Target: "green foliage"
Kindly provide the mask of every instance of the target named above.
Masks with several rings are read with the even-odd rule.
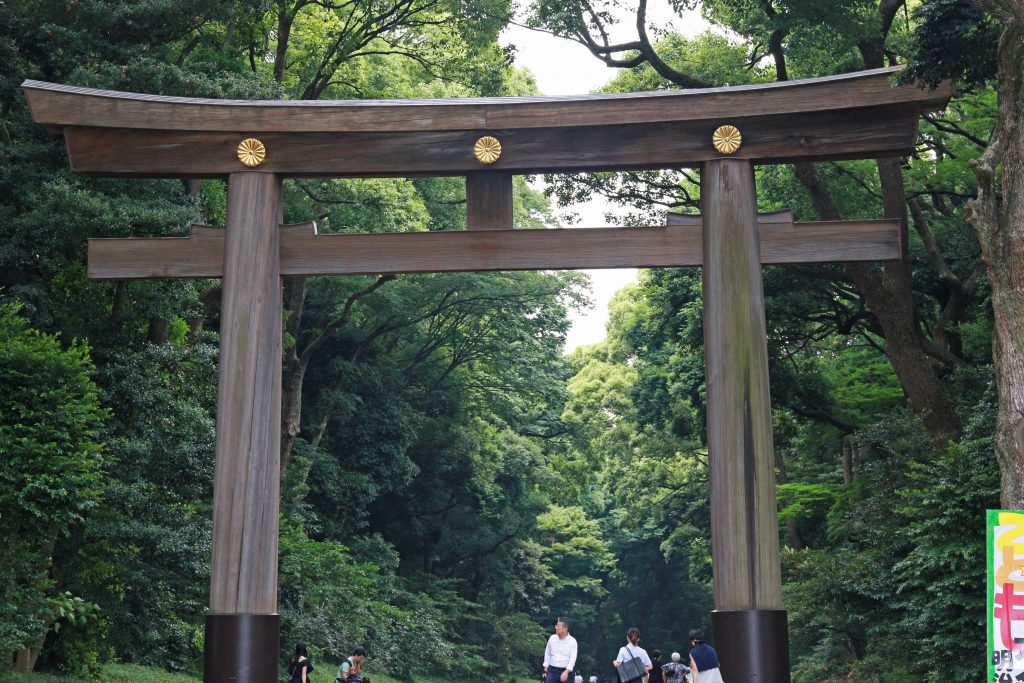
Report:
[[[15,304],[0,304],[0,516],[4,521],[4,550],[0,558],[0,604],[4,605],[0,626],[0,650],[7,651],[36,645],[58,617],[82,619],[87,606],[66,595],[52,596],[50,575],[54,543],[71,531],[100,500],[102,456],[99,435],[105,413],[98,402],[98,392],[90,376],[94,371],[86,345],[78,342],[64,349],[56,338],[31,328]]]
[[[50,600],[54,633],[60,633],[50,657],[59,662],[62,670],[89,680],[98,680],[101,672],[100,656],[108,652],[101,642],[106,633],[105,623],[100,617],[100,609],[98,605],[87,602],[66,591]]]
[[[376,612],[382,605],[377,601],[375,581],[376,566],[369,562],[355,563],[345,547],[335,542],[318,542],[308,538],[300,529],[288,526],[282,529],[279,550],[279,572],[281,588],[279,595],[279,611],[282,616],[282,652],[289,652],[289,643],[306,641],[319,650],[340,660],[349,655],[352,644],[364,642]]]
[[[688,346],[700,338],[699,280],[682,271],[652,271],[643,274],[640,285],[621,291],[612,302],[607,342],[575,352],[571,360],[576,373],[568,382],[569,396],[563,418],[574,430],[579,457],[597,472],[581,495],[583,507],[597,520],[618,565],[602,582],[607,594],[591,622],[589,609],[581,640],[585,667],[600,667],[608,651],[615,652],[627,626],[640,625],[646,641],[665,650],[669,643],[685,643],[687,629],[703,625],[710,598],[706,462],[696,438],[702,418],[697,416],[691,396],[698,402],[703,382],[699,347]]]
[[[615,561],[608,544],[603,538],[597,522],[586,518],[586,514],[581,508],[552,505],[548,511],[537,517],[537,539],[542,549],[542,558],[550,573],[556,598],[552,605],[553,616],[571,613],[580,625],[591,623],[595,615],[587,613],[587,607],[598,602],[607,592],[602,585],[602,580],[614,567]]]
[[[112,663],[104,666],[98,680],[102,683],[199,683],[201,678],[167,672],[157,668],[121,663]],[[0,672],[0,683],[83,683],[84,679],[72,676],[58,676],[43,674],[20,674],[12,672]],[[426,675],[418,675],[411,679],[402,679],[374,672],[373,679],[385,683],[421,683],[462,683],[461,679],[453,679],[449,677],[437,677]],[[499,679],[504,683],[531,683],[532,679],[526,679],[509,676]],[[333,676],[325,663],[323,671]],[[319,660],[316,660],[318,676],[320,671]],[[476,680],[468,677],[465,681]]]
[[[777,485],[777,494],[779,507],[778,516],[780,524],[784,524],[791,520],[797,521],[821,516],[832,508],[837,501],[837,492],[835,487],[822,484],[789,483]]]
[[[830,392],[836,404],[843,407],[836,413],[856,424],[865,424],[903,403],[903,391],[887,359],[872,348],[865,345],[842,345],[832,353],[821,355],[819,369],[829,386]]]
[[[497,646],[491,653],[490,658],[500,672],[510,676],[519,672],[527,673],[534,668],[523,663],[534,662],[537,656],[537,643],[545,641],[548,634],[526,613],[514,613],[498,616],[494,623],[495,638],[492,642]]]
[[[977,632],[987,620],[983,606],[977,598],[977,589],[984,581],[986,564],[978,560],[985,552],[979,531],[974,542],[966,541],[963,530],[982,527],[986,510],[999,507],[999,471],[993,456],[993,438],[996,412],[994,387],[990,385],[982,401],[977,405],[961,444],[938,453],[936,459],[926,464],[914,464],[908,473],[908,486],[901,497],[902,511],[907,523],[900,531],[913,545],[908,555],[893,567],[900,587],[896,606],[905,612],[898,629],[915,634],[921,649],[919,656],[923,662],[931,651],[959,647],[965,653],[942,670],[930,672],[929,680],[974,681],[979,675],[978,663],[986,658],[981,641],[966,643],[963,634]]]
[[[976,681],[981,674],[985,656],[981,639],[968,645],[966,634],[981,632],[984,622],[983,606],[977,599],[977,588],[984,580],[982,533],[985,509],[998,505],[998,470],[990,447],[995,413],[990,394],[974,408],[974,417],[963,444],[946,450],[936,450],[917,421],[903,414],[880,421],[871,431],[873,458],[863,463],[857,480],[834,504],[828,514],[830,542],[828,547],[788,552],[784,556],[786,604],[790,607],[791,647],[795,655],[794,681],[816,681],[828,676],[870,677],[883,666],[897,680],[899,676],[931,681]],[[956,647],[974,652],[937,666],[932,654],[938,649]],[[965,537],[964,529],[980,530]]]
[[[183,4],[170,0],[145,7],[97,3],[22,3],[0,11],[0,49],[15,56],[3,64],[3,143],[0,147],[3,231],[0,284],[22,302],[35,324],[92,340],[104,404],[112,408],[106,431],[107,466],[94,491],[104,501],[52,551],[60,568],[58,586],[101,606],[102,622],[63,628],[40,662],[49,668],[109,656],[97,633],[117,657],[183,670],[196,667],[208,580],[216,342],[217,290],[208,282],[94,284],[84,278],[85,237],[182,235],[191,220],[224,221],[224,184],[206,180],[196,189],[176,182],[84,180],[63,172],[60,141],[30,124],[17,86],[26,75],[93,87],[194,97],[275,98],[284,96],[437,97],[536,92],[530,76],[507,68],[507,55],[494,41],[510,10],[505,0],[409,3],[396,15],[394,2],[337,5]],[[286,640],[303,637],[334,658],[347,654],[355,640],[373,649],[376,665],[404,676],[418,669],[486,666],[486,628],[461,634],[460,623],[493,623],[526,636],[522,614],[505,608],[544,590],[541,578],[516,566],[537,515],[546,505],[545,433],[557,433],[564,366],[558,353],[566,328],[566,310],[580,301],[579,276],[526,274],[406,278],[360,307],[311,365],[306,385],[312,409],[287,471],[281,595]],[[466,188],[459,179],[290,181],[286,187],[286,220],[317,219],[322,232],[460,229]],[[365,280],[310,282],[304,317],[290,334],[292,349],[324,332]],[[552,221],[545,197],[516,178],[515,223],[521,227],[540,227]],[[525,639],[491,666],[498,672],[526,671]],[[401,515],[433,507],[437,496],[445,512],[409,528]],[[509,594],[503,579],[517,574],[524,592]],[[42,595],[53,580],[30,566]],[[414,561],[421,546],[432,553],[422,564]],[[292,20],[288,35],[279,30],[281,18]],[[452,657],[454,642],[467,657]],[[167,335],[153,338],[162,321]]]
[[[999,27],[995,19],[975,7],[973,3],[960,0],[925,0],[915,10],[915,17],[919,23],[915,32],[916,52],[904,78],[934,85],[946,79],[962,80],[971,85],[980,85],[996,76],[996,50],[999,40]]]

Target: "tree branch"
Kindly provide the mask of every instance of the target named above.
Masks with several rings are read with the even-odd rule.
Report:
[[[988,144],[987,141],[983,140],[967,131],[953,121],[939,117],[934,114],[924,114],[923,118],[939,131],[958,135],[963,137],[982,149],[986,148]]]
[[[342,314],[330,322],[317,337],[301,352],[300,361],[304,366],[308,365],[310,359],[315,352],[326,343],[327,339],[348,322],[354,304],[360,299],[371,294],[385,284],[395,279],[396,275],[391,274],[381,276],[371,285],[350,295],[346,301]]]

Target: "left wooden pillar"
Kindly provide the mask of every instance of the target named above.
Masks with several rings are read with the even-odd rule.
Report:
[[[210,602],[204,649],[204,683],[276,683],[279,640],[277,597],[282,328],[279,229],[282,219],[282,179],[271,173],[243,172],[229,175],[222,294]]]

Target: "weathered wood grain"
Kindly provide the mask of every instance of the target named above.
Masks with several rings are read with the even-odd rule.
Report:
[[[228,183],[228,202],[224,246],[216,441],[210,607],[212,614],[271,614],[277,612],[277,581],[282,337],[278,233],[282,212],[281,179],[271,174],[247,172],[230,175]]]
[[[793,212],[787,209],[768,213],[758,213],[757,218],[758,229],[763,234],[766,229],[774,230],[776,226],[793,227],[795,222]],[[669,212],[665,221],[668,226],[684,226],[702,228],[704,223],[703,215],[697,214],[682,214]],[[800,223],[802,227],[810,224]]]
[[[501,230],[468,232],[340,234],[316,235],[311,225],[281,227],[281,275],[332,275],[508,270],[694,266],[703,263],[701,231],[686,217],[688,223],[663,227],[619,228],[583,228],[544,230]],[[876,261],[899,258],[900,228],[899,221],[852,221],[795,223],[768,218],[759,228],[762,263],[769,265],[846,261]],[[95,238],[88,240],[88,276],[92,279],[136,279],[176,277],[218,277],[222,274],[223,229],[207,228],[199,232],[193,227],[193,238]]]
[[[466,179],[467,202],[466,211],[466,227],[470,230],[492,230],[511,227],[513,222],[513,200],[512,173],[501,171],[485,171],[467,174]]]
[[[731,118],[740,111],[757,111],[763,115],[817,112],[891,104],[897,102],[913,103],[919,111],[941,108],[953,93],[949,83],[931,91],[911,86],[892,87],[891,80],[900,67],[850,73],[822,78],[731,87],[563,97],[474,98],[437,100],[364,101],[245,101],[171,97],[100,90],[28,80],[21,85],[35,122],[49,126],[88,126],[162,130],[278,132],[374,132],[474,130],[559,127],[587,125],[624,125],[669,121]]]
[[[198,234],[194,225],[190,237],[146,238],[92,238],[88,240],[87,272],[89,279],[188,278],[220,277],[223,273],[224,247],[224,228],[207,228]]]
[[[749,162],[731,159],[708,162],[702,170],[703,260],[704,321],[713,572],[715,607],[719,610],[782,608],[782,600],[767,349],[753,169]]]
[[[463,175],[480,171],[522,173],[672,168],[690,166],[721,157],[710,142],[715,128],[727,122],[740,128],[745,142],[733,158],[752,159],[760,163],[905,155],[914,149],[918,111],[914,106],[903,104],[882,109],[856,109],[817,114],[796,114],[767,117],[755,116],[613,126],[501,129],[489,131],[502,142],[502,157],[487,167],[474,157],[472,148],[480,133],[473,131],[449,131],[418,133],[312,133],[270,132],[258,134],[268,153],[260,171],[299,177],[412,176]],[[117,128],[67,127],[65,135],[72,171],[96,175],[170,177],[221,177],[244,169],[235,154],[238,144],[253,132],[154,131]]]

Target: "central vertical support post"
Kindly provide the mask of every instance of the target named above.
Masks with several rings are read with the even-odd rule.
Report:
[[[467,174],[466,179],[467,201],[467,230],[510,229],[513,225],[513,177],[510,172],[500,171],[482,171]]]
[[[719,653],[724,680],[790,683],[786,613],[782,608],[781,579],[765,320],[755,187],[752,162],[739,159],[719,159],[704,163],[701,179],[703,235],[703,285],[709,464],[715,609],[712,618],[715,646]]]
[[[229,175],[221,313],[210,603],[204,649],[204,683],[276,683],[279,642],[277,596],[282,331],[282,302],[279,257],[279,227],[282,221],[282,179],[270,173],[242,172]]]

